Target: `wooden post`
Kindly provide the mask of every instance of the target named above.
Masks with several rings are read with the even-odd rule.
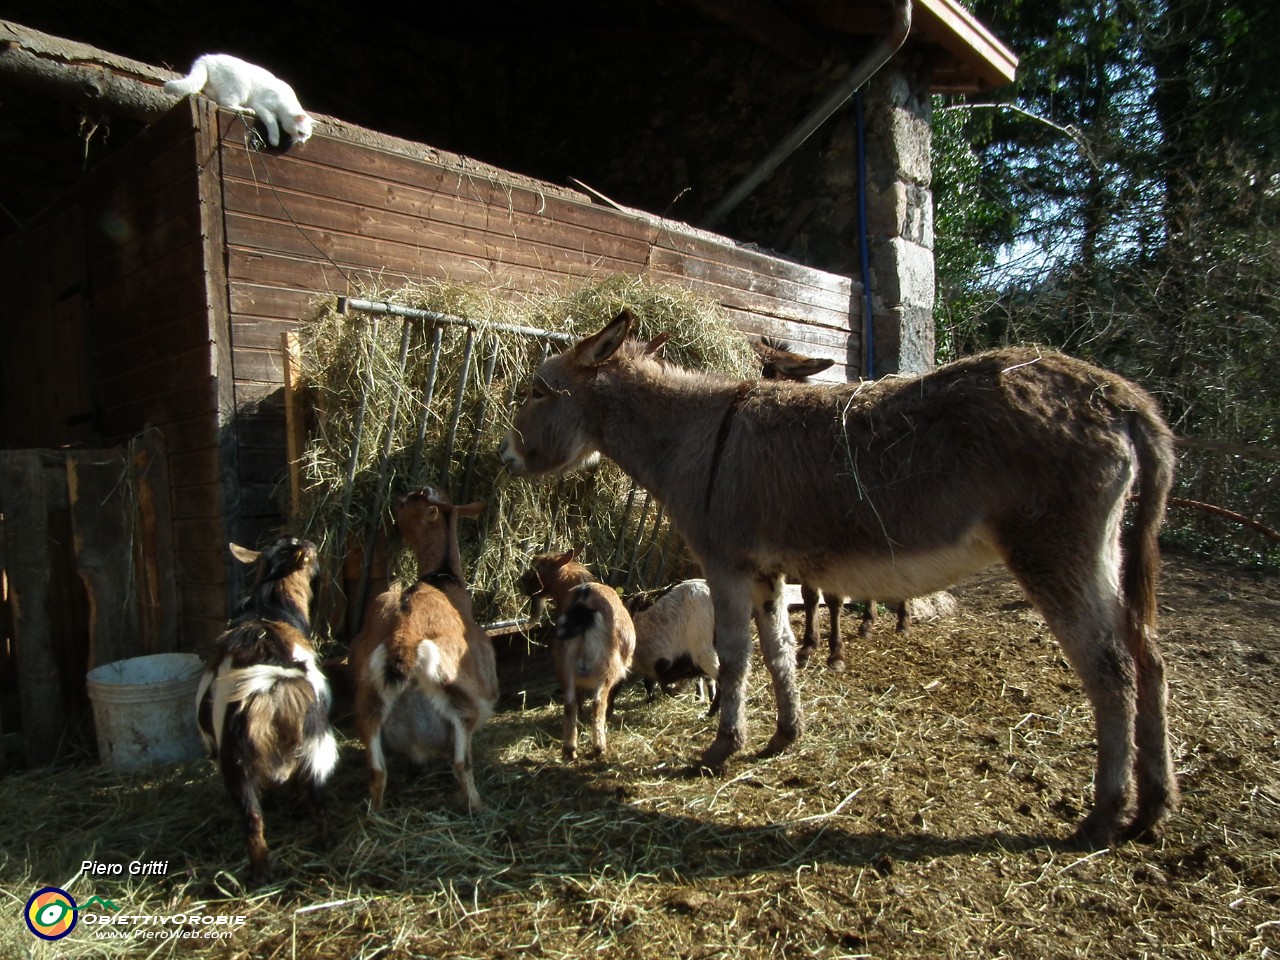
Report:
[[[141,654],[133,589],[132,538],[132,485],[128,482],[131,464],[121,455],[93,452],[68,452],[66,459],[68,492],[75,546],[75,567],[85,587],[89,603],[89,668]]]
[[[135,496],[134,558],[136,574],[137,617],[140,652],[148,655],[178,650],[178,602],[175,578],[175,556],[167,455],[163,434],[156,430],[149,430],[131,440],[129,447]]]
[[[290,490],[290,519],[297,519],[301,511],[301,471],[300,462],[305,448],[306,434],[306,414],[302,396],[300,344],[296,333],[291,331],[282,334],[284,404],[286,421],[286,454],[288,463]]]

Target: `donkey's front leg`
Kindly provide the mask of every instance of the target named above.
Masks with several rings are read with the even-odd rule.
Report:
[[[760,575],[754,584],[753,612],[765,662],[770,672],[777,710],[777,727],[762,756],[770,756],[782,751],[801,735],[803,725],[802,714],[797,694],[795,672],[796,668],[795,639],[790,625],[783,593],[783,580],[781,576]]]
[[[718,683],[720,718],[717,736],[702,758],[702,765],[715,770],[721,769],[728,757],[742,749],[746,741],[747,729],[745,706],[745,694],[750,664],[751,643],[749,631],[752,603],[750,578],[736,571],[718,572],[707,571],[707,580],[711,591],[715,618],[715,647],[720,661]]]

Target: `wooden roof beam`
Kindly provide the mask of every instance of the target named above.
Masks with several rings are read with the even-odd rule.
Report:
[[[170,109],[179,99],[162,91],[163,83],[175,74],[140,62],[121,57],[85,44],[49,35],[10,21],[0,20],[0,81],[45,92],[60,99],[72,101],[87,110],[95,109],[144,121],[153,121]]]

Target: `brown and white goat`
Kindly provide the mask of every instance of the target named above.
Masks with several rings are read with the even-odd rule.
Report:
[[[719,660],[714,647],[714,613],[710,591],[704,579],[678,582],[647,607],[631,612],[637,641],[631,671],[643,679],[649,699],[653,699],[657,689],[688,679],[706,679],[714,684],[719,674]]]
[[[426,488],[397,497],[392,508],[400,534],[416,555],[420,579],[406,589],[392,588],[375,599],[367,622],[352,644],[349,661],[356,685],[356,725],[366,746],[370,777],[370,800],[373,811],[382,808],[386,783],[386,747],[405,754],[419,764],[442,753],[448,757],[468,811],[484,809],[474,781],[472,746],[473,733],[491,714],[499,694],[495,655],[491,640],[473,619],[471,598],[463,577],[457,538],[457,520],[482,513],[485,503],[456,506],[440,491]]]
[[[625,679],[636,649],[635,625],[614,588],[598,582],[570,551],[559,553],[544,553],[533,557],[530,568],[521,579],[521,586],[530,597],[534,618],[540,614],[544,599],[550,598],[557,618],[552,658],[564,700],[563,755],[568,761],[576,758],[579,696],[592,696],[593,753],[598,756],[606,752],[606,724],[615,691]]]
[[[231,543],[231,554],[253,568],[253,581],[237,615],[219,640],[201,678],[196,697],[198,727],[211,756],[218,761],[226,788],[242,817],[253,880],[262,881],[270,874],[269,854],[264,835],[261,802],[262,791],[297,779],[307,790],[319,837],[327,840],[323,787],[336,766],[339,751],[329,723],[330,691],[311,644],[310,608],[318,567],[316,547],[309,541],[285,536],[256,552]]]
[[[830,385],[732,379],[667,365],[627,337],[633,318],[625,311],[600,331],[541,363],[499,453],[513,475],[565,472],[604,453],[664,504],[673,523],[702,564],[715,607],[721,705],[719,730],[701,763],[716,770],[746,744],[745,692],[750,661],[750,621],[754,615],[777,704],[776,728],[765,753],[783,750],[802,734],[793,641],[781,594],[784,573],[824,590],[857,596],[912,597],[935,591],[1000,559],[1040,611],[1079,676],[1094,710],[1097,747],[1093,807],[1073,835],[1076,845],[1094,847],[1152,831],[1176,806],[1178,796],[1167,733],[1167,679],[1155,635],[1158,541],[1175,460],[1172,433],[1147,392],[1113,373],[1056,352],[1016,346],[967,357],[919,377]],[[1132,524],[1123,524],[1127,498],[1138,491]]]
[[[817,609],[820,598],[825,601],[829,616],[828,666],[839,672],[845,669],[844,651],[840,625],[845,598],[837,594],[826,594],[807,584],[801,584],[801,593],[805,627],[797,653],[797,666],[804,666],[817,648]],[[795,353],[787,343],[769,338],[762,338],[752,344],[761,362],[761,378],[768,380],[786,380],[799,383],[809,383],[811,377],[833,365],[835,360],[810,357]],[[871,637],[877,617],[877,600],[866,599],[859,630],[860,639],[866,640]],[[910,618],[908,601],[898,601],[896,632],[905,635],[910,631]]]

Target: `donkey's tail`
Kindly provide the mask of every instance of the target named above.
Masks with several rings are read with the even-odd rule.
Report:
[[[1156,588],[1159,566],[1158,534],[1164,518],[1168,496],[1172,486],[1175,457],[1173,433],[1148,399],[1148,405],[1130,413],[1128,433],[1137,455],[1138,476],[1136,512],[1124,538],[1122,582],[1128,614],[1128,645],[1137,657],[1146,648],[1146,639],[1153,634],[1156,621]]]

